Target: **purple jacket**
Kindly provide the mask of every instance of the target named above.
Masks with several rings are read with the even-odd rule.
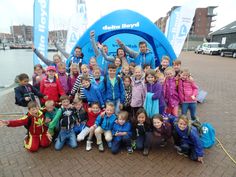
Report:
[[[69,90],[68,83],[68,77],[66,73],[59,73],[58,71],[58,77],[62,87],[65,93],[67,94]]]
[[[133,76],[131,79],[132,91],[131,106],[132,107],[142,107],[145,100],[146,92],[146,85],[144,83],[144,78],[143,78],[139,80],[135,80],[135,79]]]
[[[194,81],[190,80],[184,80],[180,79],[178,85],[178,91],[181,104],[182,103],[192,103],[197,102],[196,97],[198,93],[198,88]],[[195,96],[195,99],[194,100],[190,97],[193,96]]]
[[[155,93],[154,94],[152,97],[153,100],[159,99],[159,107],[161,107],[165,106],[165,103],[163,90],[162,85],[158,82],[153,83],[155,84],[149,84],[148,82],[147,87],[147,92]]]
[[[164,91],[164,95],[165,101],[168,107],[173,107],[171,108],[178,106],[179,102],[179,97],[176,83],[176,79],[173,77],[174,78],[169,78],[165,80],[163,87]]]

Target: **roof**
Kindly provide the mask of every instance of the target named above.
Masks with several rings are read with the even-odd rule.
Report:
[[[225,34],[232,33],[236,33],[236,21],[233,22],[229,24],[214,32],[210,34],[211,36],[214,35]]]

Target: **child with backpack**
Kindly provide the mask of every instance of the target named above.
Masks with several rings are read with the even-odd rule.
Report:
[[[164,93],[164,95],[165,101],[167,105],[166,112],[167,114],[171,114],[177,117],[178,116],[178,112],[179,98],[178,89],[175,77],[175,70],[171,67],[169,67],[164,70],[165,75],[165,79],[163,87]]]
[[[104,78],[104,79],[100,87],[100,89],[104,99],[104,102],[111,102],[114,104],[115,108],[115,113],[118,113],[123,107],[125,100],[125,92],[123,82],[121,78],[117,76],[116,75],[116,66],[113,64],[109,64],[108,67],[108,76]]]
[[[29,83],[29,76],[27,74],[23,73],[19,75],[18,74],[18,78],[19,86],[15,88],[14,87],[15,97],[15,104],[19,105],[19,106],[23,107],[23,113],[26,114],[28,110],[27,107],[28,103],[31,101],[36,101],[35,95],[41,98],[47,99],[47,96],[46,96],[40,92],[34,87],[30,84]]]
[[[167,140],[171,138],[172,134],[172,129],[171,124],[163,120],[163,119],[162,115],[158,114],[155,114],[152,119],[153,127],[152,129],[153,133],[153,139],[158,140],[160,142],[160,146],[163,147],[165,147],[167,143]]]
[[[48,147],[50,143],[50,141],[47,136],[47,127],[45,124],[45,118],[43,114],[39,109],[38,105],[35,102],[31,101],[28,104],[28,113],[23,117],[17,120],[10,120],[8,121],[0,120],[0,127],[2,126],[15,127],[24,126],[22,125],[27,126],[28,132],[28,136],[25,138],[24,143],[24,147],[31,152],[35,152],[38,151],[39,147]]]
[[[193,120],[196,120],[196,116],[197,100],[198,88],[194,81],[191,79],[190,78],[190,74],[189,70],[185,69],[183,69],[178,84],[178,89],[179,97],[181,105],[182,114],[185,115],[186,115],[189,108],[190,112],[191,118]]]
[[[60,100],[62,105],[61,107],[57,112],[52,122],[49,123],[48,134],[49,139],[52,139],[52,136],[54,132],[54,129],[58,122],[59,122],[59,127],[60,129],[59,134],[57,140],[56,138],[55,146],[54,146],[56,150],[61,150],[65,144],[69,145],[72,148],[76,148],[77,146],[76,135],[73,129],[73,128],[76,123],[75,111],[72,107],[71,109],[70,101],[69,97],[66,95],[64,95],[60,97]]]
[[[117,154],[120,150],[121,149],[121,145],[124,144],[126,146],[128,154],[133,152],[133,150],[131,146],[131,136],[132,138],[131,124],[127,121],[129,115],[127,111],[122,111],[118,113],[118,118],[114,125],[113,124],[112,133],[113,137],[111,151],[113,154]]]
[[[113,103],[111,102],[107,102],[106,104],[105,113],[103,116],[101,115],[98,116],[96,120],[94,125],[92,125],[96,128],[95,130],[95,134],[97,141],[98,148],[100,152],[103,152],[104,150],[104,148],[101,135],[103,134],[105,135],[105,139],[107,142],[110,149],[112,145],[112,133],[111,131],[116,119],[116,115],[114,113],[115,108]]]
[[[178,154],[187,156],[192,160],[194,160],[203,163],[203,160],[204,150],[201,143],[198,131],[197,131],[196,127],[189,124],[189,120],[185,115],[181,115],[176,123],[174,123],[173,132],[173,136],[176,149]]]
[[[132,134],[132,139],[135,140],[136,148],[136,149],[141,150],[143,150],[143,155],[147,156],[149,154],[149,150],[151,145],[152,136],[151,127],[151,123],[144,108],[140,108],[136,113],[136,117],[132,122],[133,131]]]

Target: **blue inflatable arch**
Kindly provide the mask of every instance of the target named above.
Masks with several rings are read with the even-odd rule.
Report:
[[[156,66],[158,66],[163,55],[166,55],[170,57],[171,63],[176,59],[176,56],[173,49],[164,34],[159,30],[157,26],[153,24],[150,20],[138,13],[130,10],[117,10],[103,17],[93,24],[81,37],[77,42],[74,48],[77,46],[81,47],[85,57],[85,63],[89,63],[90,56],[94,56],[94,54],[90,40],[90,31],[95,29],[95,39],[99,42],[104,44],[108,46],[109,53],[115,55],[116,51],[119,46],[116,42],[116,39],[119,39],[126,45],[130,48],[136,51],[139,51],[138,43],[141,41],[146,41],[148,45],[148,48],[152,50],[155,56],[156,62]],[[98,59],[98,64],[102,67],[100,62]],[[74,49],[70,52],[73,53]]]

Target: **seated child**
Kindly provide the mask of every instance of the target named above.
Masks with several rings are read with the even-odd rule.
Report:
[[[202,145],[200,141],[199,135],[197,129],[193,126],[189,126],[189,120],[185,115],[181,115],[178,120],[177,123],[174,124],[173,135],[175,146],[177,150],[177,153],[181,155],[185,155],[189,157],[192,161],[193,160],[203,163],[203,159],[204,151]]]
[[[35,152],[38,151],[39,147],[48,147],[50,143],[50,141],[47,136],[47,128],[45,124],[45,118],[43,114],[39,109],[39,108],[35,102],[32,101],[28,103],[28,114],[21,118],[22,119],[6,121],[0,120],[0,127],[5,125],[6,126],[10,127],[27,126],[28,130],[28,135],[26,139],[25,137],[24,143],[24,147],[31,152]]]
[[[76,120],[75,115],[74,117],[75,112],[73,108],[71,108],[69,96],[65,95],[64,95],[60,97],[60,100],[62,105],[60,109],[59,108],[52,122],[49,123],[48,135],[49,139],[53,138],[50,136],[53,135],[54,131],[54,129],[58,123],[59,121],[59,125],[60,129],[58,137],[56,140],[55,145],[55,149],[57,150],[61,150],[65,144],[69,145],[72,148],[76,148],[77,146],[76,136],[74,131],[73,128],[76,122]]]
[[[94,131],[97,141],[97,143],[99,151],[102,152],[104,151],[104,148],[102,140],[102,134],[106,135],[105,136],[105,139],[108,143],[108,147],[111,148],[112,142],[111,144],[112,138],[112,132],[111,132],[113,125],[114,124],[116,119],[116,115],[114,114],[115,108],[113,103],[107,101],[105,111],[105,116],[104,114],[103,119],[101,115],[100,114],[97,118],[94,125],[96,129],[95,128],[95,133]]]
[[[172,128],[170,123],[166,122],[163,121],[163,119],[162,115],[158,114],[155,114],[152,119],[153,123],[153,136],[156,141],[157,138],[159,142],[160,140],[160,145],[161,147],[165,147],[167,143],[167,140],[171,138],[172,134]]]
[[[127,149],[128,153],[132,153],[133,151],[133,150],[131,146],[131,135],[132,137],[131,125],[128,121],[127,123],[128,116],[129,116],[127,111],[122,111],[118,113],[118,118],[117,122],[113,125],[112,133],[113,137],[111,150],[113,154],[117,154],[120,151],[122,143],[123,145],[124,143]]]

